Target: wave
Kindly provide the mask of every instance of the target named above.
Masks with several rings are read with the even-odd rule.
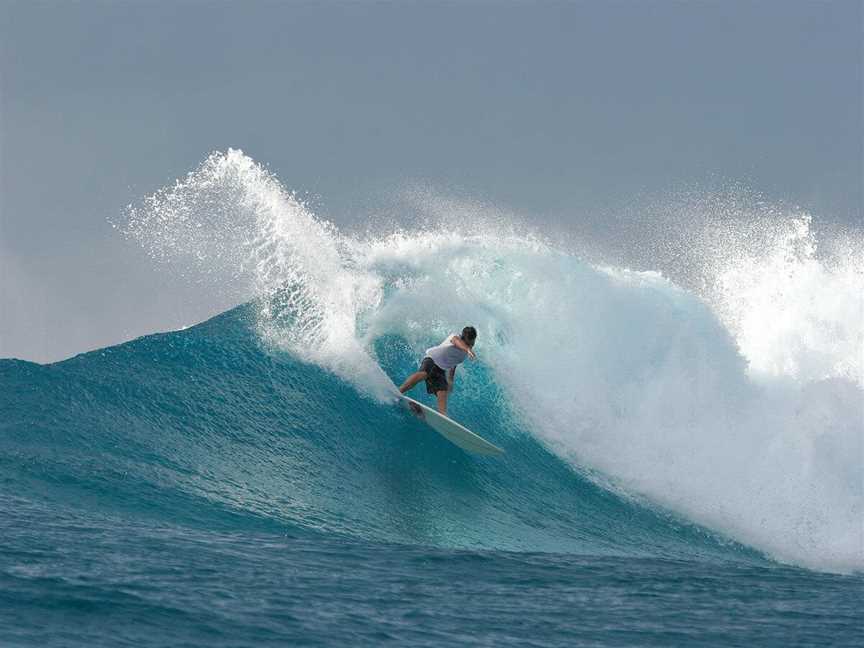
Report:
[[[728,538],[782,561],[818,569],[846,571],[864,568],[862,376],[862,343],[860,249],[854,241],[829,264],[817,256],[808,219],[792,218],[758,251],[727,238],[709,286],[699,295],[661,276],[593,263],[525,228],[475,212],[413,228],[349,235],[319,219],[275,178],[239,151],[212,155],[199,169],[130,210],[120,228],[161,260],[246,285],[250,304],[192,329],[154,337],[44,367],[3,363],[4,382],[39,398],[56,390],[50,405],[31,402],[7,425],[7,461],[22,476],[37,456],[88,446],[88,430],[99,430],[92,449],[102,452],[110,440],[111,478],[82,450],[77,480],[102,479],[115,498],[129,479],[128,506],[138,506],[141,493],[174,489],[173,508],[190,515],[198,499],[218,504],[223,514],[388,540],[511,549],[664,555],[750,554]],[[460,369],[450,413],[509,452],[495,464],[465,456],[391,408],[393,384],[410,372],[425,347],[467,323],[479,328],[478,363]],[[22,431],[36,429],[44,436],[25,451]]]

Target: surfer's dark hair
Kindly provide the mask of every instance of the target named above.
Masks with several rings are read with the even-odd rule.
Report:
[[[462,339],[467,342],[472,342],[476,339],[477,335],[477,330],[472,326],[468,326],[463,328],[461,336]]]

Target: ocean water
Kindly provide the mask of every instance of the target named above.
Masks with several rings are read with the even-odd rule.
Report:
[[[0,359],[0,643],[4,646],[426,646],[861,645],[864,640],[864,378],[862,374],[862,247],[852,234],[835,236],[829,253],[818,248],[810,221],[799,214],[777,216],[756,233],[737,226],[701,234],[717,245],[699,247],[704,262],[692,281],[600,262],[522,227],[473,211],[470,231],[443,220],[348,234],[323,221],[246,155],[233,151],[211,156],[198,170],[128,210],[116,227],[173,268],[245,295],[242,305],[186,329],[155,334],[48,365]],[[459,368],[449,414],[507,451],[498,458],[469,456],[394,405],[392,388],[414,369],[425,348],[469,322],[478,328],[477,361]]]

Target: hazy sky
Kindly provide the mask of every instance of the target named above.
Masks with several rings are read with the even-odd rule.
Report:
[[[0,357],[51,360],[187,321],[227,306],[174,281],[107,225],[107,218],[197,166],[213,150],[239,148],[272,170],[288,188],[316,196],[317,213],[342,225],[366,217],[370,205],[413,181],[543,218],[575,219],[592,210],[611,209],[641,192],[661,192],[682,183],[740,182],[776,200],[799,205],[825,219],[859,224],[862,214],[862,2],[447,2],[41,2],[0,2]]]

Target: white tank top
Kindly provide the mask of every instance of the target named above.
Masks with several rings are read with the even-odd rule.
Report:
[[[451,334],[440,344],[426,350],[425,355],[433,360],[437,366],[444,370],[448,370],[463,362],[468,354],[454,345],[451,341],[451,337],[460,337],[456,334]]]

